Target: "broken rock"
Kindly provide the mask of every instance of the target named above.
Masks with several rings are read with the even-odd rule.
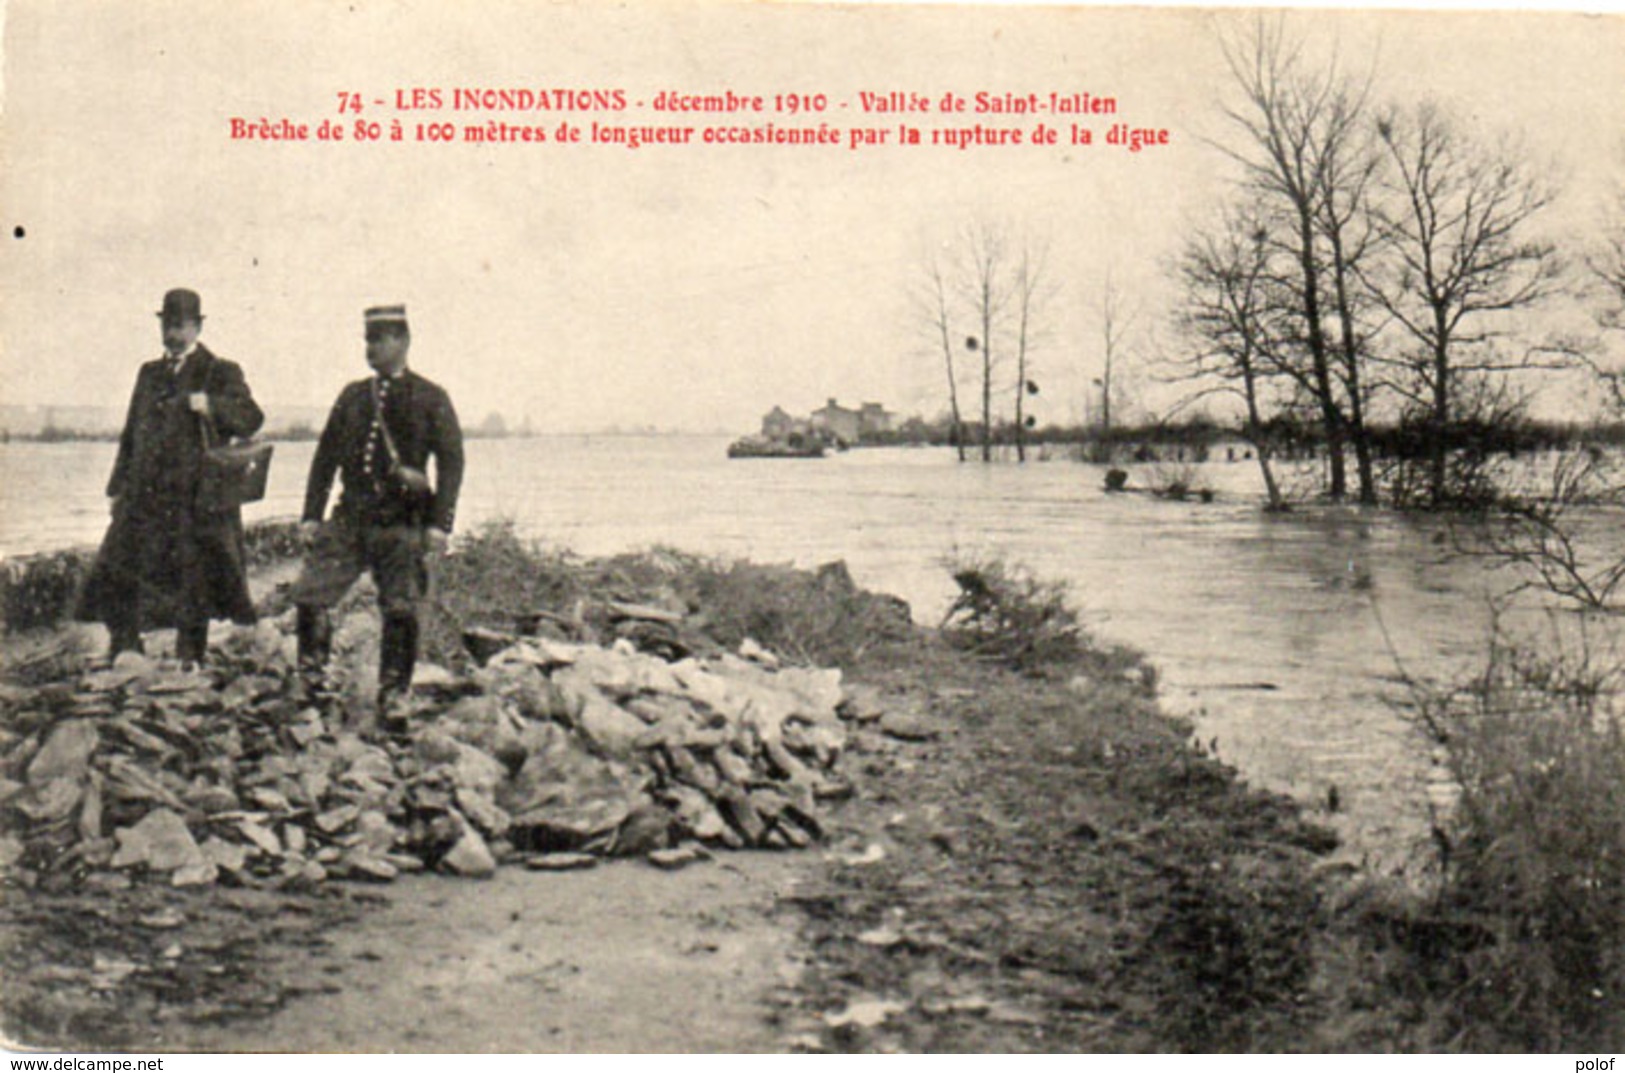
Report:
[[[475,878],[487,878],[495,873],[497,862],[483,839],[470,823],[463,821],[461,834],[451,848],[441,860],[441,866],[461,876]]]
[[[850,1025],[867,1028],[877,1027],[894,1014],[901,1013],[908,1008],[907,1004],[900,1001],[864,998],[851,1001],[842,1011],[824,1015],[825,1023],[831,1027],[840,1027]]]
[[[652,864],[664,870],[677,870],[699,861],[709,859],[710,855],[701,847],[693,843],[687,843],[677,847],[651,851],[646,855],[646,859]]]
[[[940,730],[919,713],[908,711],[888,711],[882,717],[879,724],[883,733],[900,740],[915,742],[929,741],[937,737]]]
[[[172,885],[178,887],[210,885],[218,879],[218,868],[208,860],[197,864],[187,865],[176,869],[171,878]]]
[[[885,713],[887,707],[883,695],[875,687],[863,684],[849,684],[844,687],[843,696],[837,710],[843,718],[855,723],[866,724],[879,721]]]
[[[341,861],[343,871],[348,875],[355,878],[380,882],[389,882],[398,877],[399,870],[395,864],[390,861],[362,850],[348,852]]]
[[[115,869],[143,865],[153,870],[166,872],[203,867],[208,863],[181,817],[166,807],[151,811],[133,827],[119,828],[114,832],[119,845],[111,863]]]
[[[87,720],[69,720],[57,724],[46,739],[44,744],[28,765],[27,778],[30,785],[38,785],[57,778],[83,780],[88,772],[89,760],[101,739],[94,723]]]
[[[607,700],[596,690],[589,687],[584,688],[577,686],[564,686],[567,694],[579,703],[577,725],[586,738],[607,754],[624,758],[632,755],[648,728],[647,724],[636,715]]]
[[[556,871],[579,870],[595,867],[599,861],[599,857],[593,854],[580,852],[559,852],[530,856],[525,859],[525,864],[528,869],[536,871]]]
[[[574,737],[561,727],[549,725],[543,743],[530,754],[521,770],[498,790],[496,801],[512,818],[511,836],[518,843],[548,849],[575,849],[622,826],[643,797],[636,779],[611,762],[591,756]]]
[[[211,837],[202,844],[200,849],[206,859],[218,868],[228,872],[241,872],[245,866],[248,854],[247,848],[239,844],[228,842],[217,837]]]

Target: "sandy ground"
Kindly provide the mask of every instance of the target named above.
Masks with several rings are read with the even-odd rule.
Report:
[[[535,873],[509,867],[485,883],[422,875],[386,888],[387,903],[335,935],[318,969],[339,992],[297,998],[269,1018],[226,1026],[185,1027],[163,1042],[174,1050],[327,1052],[434,1051],[444,1052],[767,1051],[783,1049],[766,1016],[774,989],[792,980],[791,927],[769,919],[778,893],[793,880],[792,863],[782,856],[735,855],[724,863],[702,863],[668,874],[641,862],[613,862],[575,873]]]
[[[377,889],[359,914],[323,933],[263,943],[252,960],[230,965],[272,983],[273,993],[295,992],[262,1016],[199,1017],[200,1005],[163,1003],[143,1013],[124,1007],[114,1016],[146,1022],[119,1047],[164,1052],[767,1052],[787,1049],[772,1012],[797,975],[792,914],[774,914],[779,897],[794,885],[798,862],[784,855],[736,854],[670,873],[638,861],[609,862],[582,872],[542,873],[507,867],[487,882],[419,875]],[[195,914],[188,924],[161,937],[183,947],[203,942],[205,926]],[[260,930],[240,916],[238,930]],[[27,1043],[29,1026],[12,1024]]]

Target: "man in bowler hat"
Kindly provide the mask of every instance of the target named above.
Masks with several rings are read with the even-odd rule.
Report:
[[[206,652],[210,618],[228,618],[244,626],[256,621],[247,583],[241,510],[219,509],[197,501],[206,437],[219,442],[257,432],[264,420],[238,364],[219,358],[198,341],[203,319],[199,294],[184,288],[166,292],[159,315],[164,354],[140,367],[106,493],[112,500],[112,521],[82,593],[76,618],[107,623],[113,653],[142,650],[142,630],[145,625],[177,627],[176,657],[199,662]]]
[[[365,571],[371,574],[377,588],[382,621],[378,703],[381,723],[390,731],[403,730],[408,714],[405,703],[417,654],[420,606],[427,589],[426,556],[443,554],[452,529],[464,465],[461,427],[446,391],[406,367],[411,338],[404,305],[368,308],[364,314],[366,358],[375,375],[344,387],[323,429],[309,474],[301,531],[308,548],[303,570],[294,587],[299,663],[306,685],[319,692],[331,648],[330,612]],[[335,474],[341,475],[343,491],[330,520],[322,522]],[[433,482],[426,475],[429,458],[435,462]]]

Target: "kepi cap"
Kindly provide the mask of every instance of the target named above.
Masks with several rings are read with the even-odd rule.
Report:
[[[183,288],[170,289],[164,296],[162,308],[157,315],[165,321],[176,320],[202,320],[200,297],[195,291]]]
[[[370,307],[364,311],[364,327],[383,326],[390,326],[407,327],[406,309],[404,304],[393,304]]]

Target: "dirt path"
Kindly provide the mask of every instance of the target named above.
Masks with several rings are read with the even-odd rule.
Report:
[[[155,1047],[187,1051],[375,1052],[382,1051],[497,1052],[709,1051],[758,1052],[785,1049],[768,1016],[775,991],[795,978],[793,920],[770,916],[778,896],[792,887],[800,862],[785,855],[737,854],[671,874],[639,862],[611,862],[581,873],[535,873],[507,867],[486,883],[421,875],[379,889],[386,902],[330,937],[331,944],[305,972],[328,992],[296,998],[268,1018],[222,1026],[173,1025]]]

